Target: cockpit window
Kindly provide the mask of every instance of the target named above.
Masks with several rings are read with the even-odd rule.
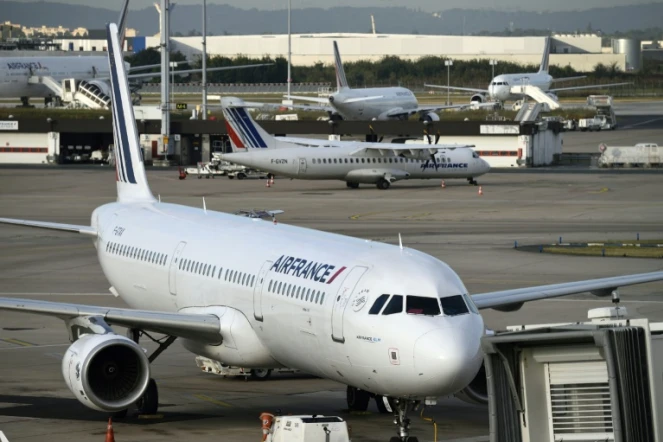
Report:
[[[437,298],[424,297],[416,296],[407,296],[406,301],[406,314],[426,315],[435,316],[440,315],[440,308],[439,303]]]
[[[380,311],[388,299],[390,295],[386,294],[383,294],[377,298],[373,305],[369,311],[370,316],[371,315],[375,315],[379,314]]]
[[[446,316],[453,316],[465,314],[468,314],[469,312],[467,305],[462,295],[457,295],[453,296],[440,298],[440,303],[441,301],[443,311]]]
[[[475,314],[479,314],[478,308],[476,306],[474,302],[469,294],[464,294],[463,296],[471,312]]]
[[[473,158],[480,158],[480,156],[475,152],[473,152],[472,155]]]
[[[403,311],[403,297],[400,295],[394,295],[391,299],[386,307],[382,313],[382,315],[388,315],[400,313]]]

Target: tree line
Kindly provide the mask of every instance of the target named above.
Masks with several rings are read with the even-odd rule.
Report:
[[[412,61],[393,56],[387,56],[377,61],[357,61],[344,63],[348,83],[353,87],[362,87],[432,83],[437,84],[447,84],[447,73],[443,57],[435,56],[427,56]],[[234,58],[219,56],[208,57],[207,68],[234,66],[263,63],[268,63],[272,65],[258,68],[211,72],[207,73],[208,83],[284,83],[287,78],[287,60],[282,57],[251,58],[240,55]],[[549,72],[554,78],[587,75],[587,81],[600,80],[663,81],[663,63],[645,59],[645,66],[641,71],[634,73],[620,71],[616,64],[609,65],[597,64],[591,72],[578,72],[571,66],[560,67],[552,65]],[[459,86],[478,86],[485,87],[492,77],[492,67],[485,58],[472,60],[455,60],[449,72],[451,84]],[[335,81],[335,73],[333,64],[316,63],[311,66],[292,66],[293,83],[327,83]],[[160,63],[160,55],[157,49],[149,48],[125,58],[133,66],[156,64]],[[526,65],[508,62],[499,62],[495,67],[495,75],[522,72],[534,72],[538,70],[538,65]],[[187,78],[178,82],[201,82],[200,74],[194,74]],[[178,51],[171,54],[171,61],[185,60],[185,56]],[[193,68],[201,68],[200,58],[188,64]],[[161,81],[156,77],[155,82]]]

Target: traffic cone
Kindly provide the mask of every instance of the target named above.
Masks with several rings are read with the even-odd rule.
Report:
[[[444,188],[442,189],[446,188],[446,185],[444,180],[442,180],[441,183],[441,188]]]
[[[274,179],[273,175],[272,175],[269,180],[270,185],[273,185],[274,183]]]
[[[483,195],[483,193],[482,186],[479,186],[478,193],[479,196]]]
[[[106,435],[105,442],[115,442],[114,435],[114,433],[112,423],[112,418],[109,417]]]
[[[266,180],[266,185],[265,187],[269,188],[270,186],[270,181],[268,180]]]

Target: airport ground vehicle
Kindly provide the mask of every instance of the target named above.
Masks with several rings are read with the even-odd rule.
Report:
[[[578,128],[582,131],[592,131],[609,130],[613,130],[617,128],[616,122],[609,118],[605,115],[598,115],[592,118],[586,118],[578,120]]]
[[[660,167],[662,163],[661,159],[663,152],[663,147],[659,147],[656,143],[639,143],[634,146],[609,146],[602,144],[598,147],[601,154],[598,160],[599,167]]]

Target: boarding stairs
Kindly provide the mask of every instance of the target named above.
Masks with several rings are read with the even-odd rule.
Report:
[[[521,107],[516,116],[514,120],[522,123],[533,122],[537,121],[540,113],[543,109],[543,105],[540,103],[533,102],[535,103],[526,103]]]
[[[33,84],[42,84],[49,88],[55,97],[60,97],[61,101],[70,107],[85,107],[93,109],[109,109],[111,104],[111,98],[107,95],[95,84],[82,80],[77,80],[73,78],[62,80],[61,84],[49,76],[33,76],[28,79],[28,83]]]
[[[515,95],[526,95],[533,99],[539,103],[547,104],[550,110],[561,108],[559,102],[547,94],[538,87],[529,85],[519,85],[517,86],[512,86],[510,92]]]

